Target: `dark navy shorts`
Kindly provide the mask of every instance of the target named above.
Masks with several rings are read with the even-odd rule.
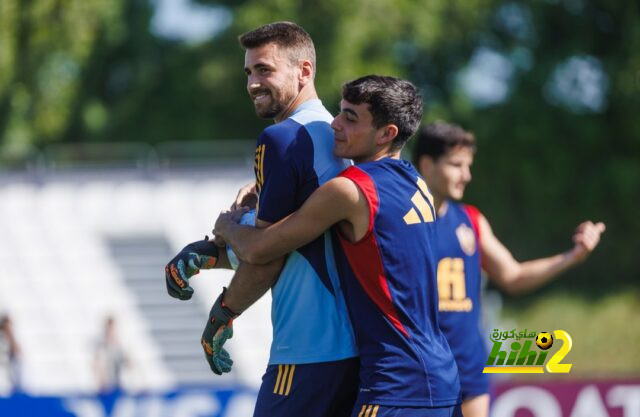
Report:
[[[463,417],[460,405],[430,408],[422,407],[389,406],[374,404],[362,404],[355,407],[350,417]]]
[[[345,360],[308,364],[291,364],[269,365],[263,379],[259,392],[253,417],[348,417],[352,413],[358,392],[359,378],[359,358],[351,358]]]

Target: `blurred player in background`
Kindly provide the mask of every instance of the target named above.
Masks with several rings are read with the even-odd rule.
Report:
[[[410,163],[399,158],[404,145],[417,130],[422,116],[422,97],[411,83],[391,77],[367,76],[344,84],[342,94],[341,111],[332,124],[335,134],[335,154],[353,160],[357,165],[348,168],[314,192],[296,212],[268,228],[258,229],[236,224],[237,212],[222,213],[213,230],[229,243],[240,258],[253,262],[268,262],[312,241],[333,226],[336,259],[358,345],[361,363],[359,395],[351,417],[424,416],[445,416],[460,415],[458,374],[453,355],[438,325],[434,209],[431,196],[425,183]]]
[[[122,372],[129,362],[118,337],[115,319],[112,317],[107,317],[104,324],[103,333],[100,339],[96,342],[94,357],[94,369],[100,393],[107,394],[119,390],[122,386]]]
[[[0,317],[0,395],[6,394],[10,395],[13,391],[20,390],[21,382],[21,369],[20,362],[21,351],[18,343],[16,339],[11,318],[9,314],[5,314]]]
[[[438,278],[440,325],[448,340],[457,362],[460,374],[463,414],[467,417],[487,417],[489,409],[488,376],[482,373],[488,355],[485,348],[485,339],[480,332],[480,297],[481,267],[486,271],[490,280],[509,294],[524,293],[540,286],[569,268],[583,262],[597,245],[601,234],[605,229],[604,224],[587,221],[578,226],[573,237],[574,247],[567,252],[548,257],[525,262],[517,262],[506,247],[496,238],[486,218],[473,206],[459,203],[471,178],[471,170],[476,144],[474,135],[455,125],[442,122],[436,122],[423,127],[418,135],[415,151],[415,164],[426,180],[433,195],[438,217],[436,224],[438,232]]]
[[[240,264],[229,286],[214,303],[201,341],[213,373],[230,372],[232,361],[222,346],[231,333],[231,321],[272,287],[273,339],[269,362],[258,397],[254,416],[346,416],[350,414],[356,395],[358,372],[358,363],[355,340],[338,279],[330,234],[320,236],[287,256],[282,256],[267,265]],[[258,140],[255,156],[256,189],[259,197],[255,227],[262,228],[280,220],[298,209],[313,191],[343,170],[350,163],[333,155],[333,132],[330,125],[333,118],[318,98],[314,87],[315,67],[315,50],[311,38],[300,26],[286,21],[263,26],[241,36],[239,40],[246,52],[244,69],[247,75],[247,90],[259,117],[273,119],[276,123],[263,131]],[[207,240],[190,244],[166,266],[167,291],[175,298],[189,299],[193,291],[186,280],[201,269],[228,265],[226,251]]]

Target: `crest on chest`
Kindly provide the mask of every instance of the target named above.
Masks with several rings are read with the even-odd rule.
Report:
[[[455,232],[459,243],[461,248],[466,255],[471,256],[475,254],[476,250],[476,241],[475,234],[472,228],[463,223],[457,227]]]

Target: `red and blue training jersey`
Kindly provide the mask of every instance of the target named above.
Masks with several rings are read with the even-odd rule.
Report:
[[[488,376],[483,371],[488,355],[480,327],[480,306],[481,260],[479,246],[480,230],[478,226],[479,211],[474,207],[449,201],[445,213],[436,220],[436,228],[438,235],[437,245],[438,265],[438,279],[440,325],[449,343],[459,368],[462,398],[468,398],[488,392]]]
[[[361,361],[359,401],[394,406],[438,407],[457,404],[459,400],[458,371],[451,351],[438,323],[435,242],[435,213],[431,196],[424,181],[408,161],[386,158],[378,161],[363,163],[346,169],[340,175],[353,181],[363,193],[369,205],[370,222],[366,235],[356,243],[348,242],[334,227],[334,244],[343,250],[336,250],[336,260],[357,342]]]

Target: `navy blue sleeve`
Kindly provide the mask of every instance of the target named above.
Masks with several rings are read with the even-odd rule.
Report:
[[[313,151],[309,152],[310,142],[308,137],[298,138],[299,131],[292,135],[284,129],[267,129],[261,134],[256,151],[255,172],[259,194],[258,211],[257,219],[273,223],[279,221],[299,208],[299,191],[306,181],[304,177],[307,170],[303,167],[309,164],[307,160],[311,156],[311,164],[313,164]]]

